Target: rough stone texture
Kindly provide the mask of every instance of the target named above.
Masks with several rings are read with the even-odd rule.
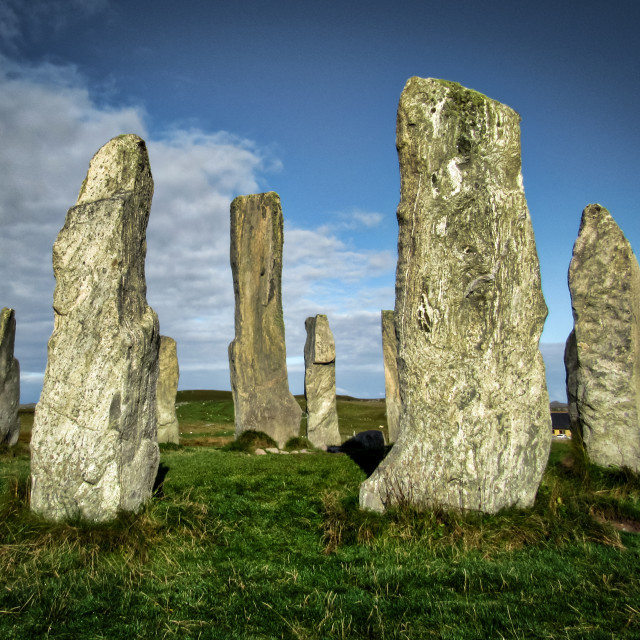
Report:
[[[330,329],[327,316],[321,314],[306,319],[305,324],[307,335],[304,351],[305,367],[305,394],[307,410],[307,438],[315,447],[324,448],[331,445],[340,444],[341,440],[338,425],[336,398],[335,367],[335,345],[333,335]]]
[[[568,412],[572,434],[573,437],[580,437],[578,429],[578,412],[576,399],[577,387],[577,348],[575,335],[575,331],[572,330],[566,341],[564,356],[564,360],[566,375],[566,387],[568,408]]]
[[[179,380],[179,368],[176,341],[166,336],[161,336],[159,351],[159,371],[157,387],[157,424],[158,442],[179,444],[179,425],[176,413],[176,397]]]
[[[547,460],[552,435],[543,361],[538,346],[547,311],[541,291],[538,260],[521,178],[519,116],[510,108],[454,83],[430,79],[410,78],[401,96],[397,124],[397,139],[401,176],[401,199],[398,210],[399,233],[395,315],[398,344],[399,383],[403,406],[398,440],[389,455],[361,487],[360,504],[366,508],[380,511],[402,499],[421,507],[431,506],[491,513],[514,504],[522,508],[532,504]]]
[[[20,394],[20,381],[19,362],[14,356],[14,350],[16,323],[14,309],[4,308],[0,314],[0,444],[15,445],[18,440],[20,428],[20,422],[18,413]]]
[[[398,376],[397,357],[397,343],[393,310],[381,310],[382,341],[385,381],[385,397],[389,442],[395,442],[398,436],[401,405]]]
[[[56,284],[54,295],[54,330],[48,345],[48,359],[41,398],[37,406],[32,436],[32,510],[51,520],[78,518],[95,521],[113,520],[120,511],[135,512],[150,497],[159,462],[156,426],[156,395],[159,331],[156,313],[147,305],[145,276],[146,232],[153,191],[153,184],[145,142],[132,134],[113,138],[93,156],[76,205],[70,209],[53,248],[53,265]]]
[[[591,461],[604,466],[625,466],[640,472],[640,267],[628,241],[608,211],[599,205],[591,204],[584,211],[569,270],[569,280],[574,320],[574,351],[569,353],[567,371],[569,400],[574,399],[576,426]]]
[[[235,438],[248,429],[266,432],[282,447],[290,438],[299,436],[302,410],[289,390],[286,362],[285,331],[282,308],[281,287],[283,236],[283,216],[278,194],[271,192],[237,197],[231,204],[231,249],[230,254],[235,300],[235,338],[229,346],[230,373],[235,409]]]

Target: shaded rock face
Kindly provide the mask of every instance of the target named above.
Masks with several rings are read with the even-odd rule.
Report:
[[[397,357],[397,344],[393,310],[381,310],[382,342],[385,379],[385,394],[386,412],[389,438],[389,442],[395,442],[398,436],[401,405],[398,376]]]
[[[299,435],[302,410],[289,390],[286,362],[285,331],[282,308],[281,287],[283,236],[283,216],[278,193],[271,192],[238,197],[231,204],[231,249],[230,254],[235,300],[235,338],[229,346],[230,373],[235,409],[235,437],[247,430],[255,430],[267,433],[282,447],[291,438]]]
[[[14,309],[3,308],[0,314],[0,444],[15,445],[18,440],[20,428],[20,424],[18,412],[20,395],[20,383],[19,362],[14,356],[14,350],[16,323]]]
[[[402,410],[399,436],[394,447],[373,475],[361,485],[360,506],[379,511],[396,502],[491,513],[512,505],[525,507],[533,503],[547,460],[552,435],[543,361],[538,346],[547,311],[541,291],[538,258],[522,184],[518,114],[506,106],[453,83],[430,79],[410,78],[401,96],[397,124],[397,142],[401,175],[401,199],[397,213],[399,226],[395,319],[398,342],[398,368]]]
[[[179,426],[175,406],[179,380],[179,368],[176,341],[166,336],[161,336],[159,350],[159,370],[157,388],[157,426],[158,442],[179,444]]]
[[[305,367],[305,394],[307,410],[307,438],[315,447],[324,448],[331,445],[339,445],[341,441],[338,425],[336,398],[335,369],[335,343],[326,315],[318,315],[306,319],[305,324],[307,335],[304,351]]]
[[[145,142],[132,134],[113,138],[93,156],[76,205],[70,209],[52,250],[56,285],[54,295],[54,330],[48,344],[48,360],[41,397],[37,406],[32,436],[32,510],[51,520],[79,518],[97,522],[115,518],[120,511],[136,512],[151,495],[159,459],[156,426],[156,395],[159,331],[156,313],[147,305],[145,276],[146,232],[153,191],[153,184]]]
[[[575,244],[569,270],[569,284],[574,318],[573,349],[567,349],[567,387],[570,405],[573,399],[576,427],[591,461],[602,466],[625,466],[640,472],[640,267],[628,241],[608,211],[599,205],[591,204],[583,212],[578,237]]]

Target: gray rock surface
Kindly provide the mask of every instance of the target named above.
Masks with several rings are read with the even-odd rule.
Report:
[[[381,310],[382,343],[385,379],[385,400],[389,442],[395,442],[398,436],[401,407],[397,361],[397,343],[393,310]]]
[[[306,319],[305,324],[307,335],[304,351],[305,367],[305,393],[307,412],[307,438],[315,447],[324,448],[331,445],[339,445],[341,441],[338,425],[338,420],[336,400],[335,363],[336,356],[334,339],[326,315],[320,314]]]
[[[285,331],[282,306],[281,287],[283,236],[283,216],[278,193],[271,192],[237,197],[231,204],[231,249],[230,254],[235,300],[235,338],[229,346],[230,373],[235,409],[235,438],[248,429],[266,432],[282,447],[290,438],[299,436],[302,410],[289,390],[286,362]]]
[[[580,437],[579,427],[578,424],[579,420],[576,395],[577,391],[577,373],[578,369],[577,350],[575,331],[572,330],[566,341],[564,355],[564,360],[566,377],[567,406],[572,437]]]
[[[541,291],[539,265],[521,177],[519,117],[512,109],[455,83],[411,77],[400,98],[397,125],[397,142],[401,175],[401,199],[398,210],[399,233],[395,315],[398,344],[399,385],[403,404],[398,441],[376,471],[361,485],[360,505],[380,512],[395,502],[407,501],[419,507],[434,506],[491,513],[512,505],[526,507],[533,503],[547,460],[552,435],[543,361],[538,346],[547,311]]]
[[[53,265],[56,284],[54,295],[54,330],[48,345],[48,360],[41,397],[37,406],[32,436],[32,472],[31,509],[52,521],[80,518],[92,521],[105,521],[115,518],[119,512],[136,512],[151,495],[159,459],[156,426],[156,395],[159,331],[157,316],[147,304],[145,274],[146,232],[153,191],[153,184],[145,142],[134,135],[123,135],[111,140],[93,156],[75,207],[71,207],[53,248]]]
[[[157,426],[158,442],[179,444],[179,425],[176,413],[176,397],[179,380],[179,368],[176,341],[166,336],[161,336],[159,350],[159,370],[157,388]]]
[[[0,314],[0,444],[15,445],[18,440],[20,428],[20,421],[18,413],[20,394],[20,377],[19,362],[14,356],[15,333],[16,329],[15,310],[7,308],[3,308]]]
[[[569,270],[569,282],[574,320],[574,350],[567,349],[567,382],[569,401],[573,401],[576,426],[591,461],[602,466],[625,466],[640,472],[640,267],[628,241],[608,211],[599,205],[593,204],[584,208]]]

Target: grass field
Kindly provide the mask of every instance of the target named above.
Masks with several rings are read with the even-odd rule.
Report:
[[[590,467],[564,443],[556,443],[534,508],[481,517],[433,512],[419,514],[404,506],[382,517],[357,509],[358,488],[365,475],[347,456],[322,453],[261,457],[225,451],[215,446],[190,446],[190,442],[233,429],[227,396],[212,397],[193,395],[178,397],[181,425],[201,426],[203,435],[182,440],[187,446],[165,446],[161,452],[165,481],[144,511],[108,526],[50,525],[30,515],[27,502],[28,450],[24,442],[0,455],[0,638],[118,639],[151,638],[448,638],[579,639],[640,638],[640,541],[637,533],[626,533],[640,523],[640,478],[633,474]],[[378,402],[343,399],[342,434],[382,425]]]

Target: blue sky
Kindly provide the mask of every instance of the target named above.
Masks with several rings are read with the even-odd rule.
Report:
[[[233,296],[228,257],[229,202],[235,195],[270,190],[280,193],[285,219],[283,294],[291,391],[303,391],[304,319],[310,315],[327,312],[337,343],[337,384],[341,393],[374,398],[384,394],[379,309],[393,308],[399,183],[395,138],[396,107],[405,81],[413,75],[451,79],[511,106],[521,115],[524,186],[534,227],[549,315],[542,340],[551,398],[564,400],[563,344],[573,324],[566,275],[583,207],[595,201],[608,208],[636,250],[640,244],[637,150],[640,146],[637,27],[640,23],[638,2],[440,2],[404,0],[393,2],[194,2],[95,0],[3,0],[0,13],[0,305],[15,307],[18,325],[15,355],[22,361],[22,402],[37,401],[46,362],[46,343],[53,327],[51,246],[78,191],[93,153],[113,136],[130,131],[147,139],[156,188],[148,235],[147,281],[149,302],[159,314],[162,332],[178,340],[182,388],[229,388],[227,346],[233,337]]]

